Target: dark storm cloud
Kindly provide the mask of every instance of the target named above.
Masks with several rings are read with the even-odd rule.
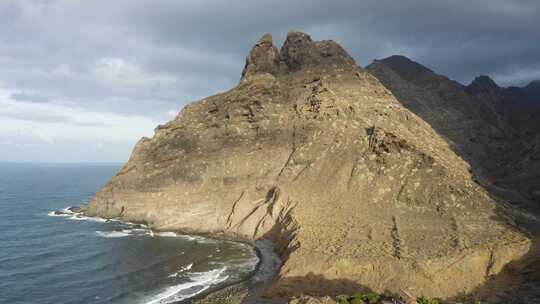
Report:
[[[263,32],[272,32],[279,47],[288,30],[297,29],[310,33],[315,39],[334,39],[341,43],[363,66],[374,59],[396,54],[405,55],[459,81],[466,83],[479,74],[489,74],[504,85],[523,83],[540,76],[540,2],[523,0],[434,1],[430,0],[393,1],[387,0],[357,1],[261,1],[112,1],[98,5],[93,1],[51,1],[2,1],[0,5],[0,46],[0,87],[10,91],[12,99],[24,102],[42,101],[73,105],[89,110],[128,113],[141,113],[151,116],[160,116],[172,109],[178,109],[188,102],[228,88],[238,81],[245,57],[251,46]]]

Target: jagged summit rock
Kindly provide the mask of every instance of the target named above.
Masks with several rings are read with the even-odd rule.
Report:
[[[246,60],[246,64],[242,73],[242,80],[253,75],[262,74],[266,73],[275,76],[280,76],[304,69],[333,68],[351,68],[355,66],[354,59],[338,44],[331,40],[314,42],[309,35],[301,32],[294,31],[288,33],[287,37],[280,51],[273,44],[273,40],[271,34],[267,33],[262,36],[252,49]]]
[[[281,50],[281,54],[283,59],[290,71],[295,71],[316,66],[324,66],[327,68],[346,68],[355,66],[355,60],[338,44],[331,40],[317,41],[313,41],[309,35],[299,32],[290,32],[287,37]]]
[[[412,287],[419,293],[441,296],[453,296],[472,290],[513,260],[527,253],[530,241],[513,227],[513,222],[472,178],[468,166],[429,125],[401,105],[375,77],[354,64],[354,60],[336,43],[331,41],[314,41],[306,34],[291,31],[279,53],[268,35],[264,35],[249,53],[242,79],[235,88],[187,105],[175,119],[158,128],[152,138],[141,140],[135,147],[130,159],[90,202],[86,214],[107,217],[117,217],[130,221],[145,221],[152,229],[215,234],[236,239],[254,240],[265,238],[273,241],[283,260],[279,275],[265,294],[269,297],[288,297],[301,294],[335,294],[356,292],[359,286],[382,292]]]
[[[477,94],[495,95],[500,93],[501,89],[496,83],[493,79],[486,75],[482,75],[477,77],[467,86],[465,90],[470,94],[476,95]]]
[[[246,63],[242,75],[242,79],[255,74],[266,73],[273,75],[278,75],[283,68],[280,56],[279,51],[273,44],[272,34],[266,32],[259,40],[252,49],[246,59]]]

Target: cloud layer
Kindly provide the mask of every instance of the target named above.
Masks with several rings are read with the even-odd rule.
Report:
[[[395,54],[405,55],[465,84],[479,74],[489,74],[502,85],[521,84],[540,77],[540,2],[533,0],[505,0],[447,1],[411,0],[401,1],[379,0],[242,1],[196,0],[135,1],[119,0],[105,2],[61,0],[0,1],[0,71],[0,120],[3,129],[9,129],[15,132],[0,131],[0,160],[16,159],[49,160],[61,152],[70,153],[70,143],[80,155],[71,160],[98,160],[93,154],[80,152],[77,147],[92,144],[96,138],[106,138],[112,145],[105,145],[99,160],[126,160],[131,145],[141,136],[151,132],[152,125],[167,120],[186,103],[229,88],[238,81],[245,57],[251,46],[263,32],[272,32],[277,43],[283,40],[287,31],[294,29],[308,32],[316,39],[333,39],[342,44],[362,66],[373,60]],[[32,141],[32,128],[47,129],[54,143],[65,142],[64,146],[45,141],[40,146],[44,152],[39,158],[26,156],[24,144]],[[73,131],[70,135],[50,127],[57,123]],[[122,124],[145,127],[123,128]],[[125,146],[120,154],[117,149],[116,145]]]

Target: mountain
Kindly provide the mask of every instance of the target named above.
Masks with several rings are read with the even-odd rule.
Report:
[[[127,164],[98,192],[86,208],[85,214],[147,223],[153,229],[200,233],[240,240],[271,239],[282,259],[282,267],[264,296],[272,298],[287,298],[298,294],[332,295],[366,289],[390,293],[405,289],[418,294],[452,297],[471,291],[502,270],[505,265],[529,252],[530,240],[516,228],[513,219],[506,211],[510,207],[491,198],[488,192],[474,181],[469,166],[432,127],[403,105],[375,77],[359,66],[335,41],[313,41],[309,35],[291,31],[280,50],[275,47],[270,34],[263,35],[249,53],[239,84],[230,90],[189,104],[171,121],[156,128],[154,137],[139,140]],[[463,87],[414,64],[404,75],[416,80],[402,84],[442,103],[446,100],[427,91],[430,85],[440,89],[442,94],[453,94],[452,87]],[[497,125],[484,131],[486,137],[512,137]],[[463,116],[468,127],[482,123],[471,114]],[[485,120],[498,121],[497,112],[485,112]],[[459,112],[450,108],[447,117]],[[410,64],[397,59],[394,64]]]
[[[501,88],[488,76],[483,75],[476,78],[467,86],[462,85],[421,65],[403,56],[392,56],[385,59],[375,61],[365,68],[372,74],[378,78],[397,98],[404,106],[425,120],[442,136],[448,141],[455,152],[469,162],[478,179],[482,180],[484,185],[514,190],[518,192],[518,196],[506,196],[505,198],[522,205],[528,200],[535,200],[540,204],[540,198],[536,194],[540,189],[537,182],[540,178],[540,162],[536,161],[540,138],[540,122],[537,118],[540,113],[540,94],[534,82],[523,88],[514,87]]]
[[[377,60],[368,66],[367,70],[381,81],[397,98],[403,105],[429,123],[451,145],[452,149],[472,165],[472,167],[481,172],[490,172],[497,171],[509,149],[516,149],[508,143],[514,143],[517,136],[514,130],[500,114],[496,106],[492,101],[474,97],[467,92],[473,91],[488,92],[497,91],[496,84],[490,79],[486,77],[478,77],[468,88],[444,76],[438,74],[403,56],[393,56],[382,60]],[[411,71],[423,71],[421,73]]]
[[[475,78],[465,89],[466,92],[473,95],[480,95],[496,96],[501,93],[501,88],[497,85],[493,79],[486,75],[482,75]]]

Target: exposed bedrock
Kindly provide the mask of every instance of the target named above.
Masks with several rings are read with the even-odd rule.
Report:
[[[156,128],[154,137],[142,139],[136,146],[130,159],[90,202],[87,214],[146,222],[154,229],[216,234],[251,240],[266,238],[273,240],[284,261],[278,277],[267,292],[270,297],[288,297],[302,293],[335,294],[346,292],[354,286],[381,291],[396,291],[403,288],[430,295],[450,297],[472,290],[511,261],[528,252],[530,241],[514,227],[512,218],[504,213],[501,205],[471,179],[469,168],[427,124],[402,106],[379,81],[354,63],[353,59],[334,41],[315,42],[306,34],[294,32],[289,34],[280,51],[275,47],[269,34],[264,35],[249,54],[240,83],[233,89],[187,105],[171,122]],[[345,280],[354,284],[331,284],[337,280]]]

